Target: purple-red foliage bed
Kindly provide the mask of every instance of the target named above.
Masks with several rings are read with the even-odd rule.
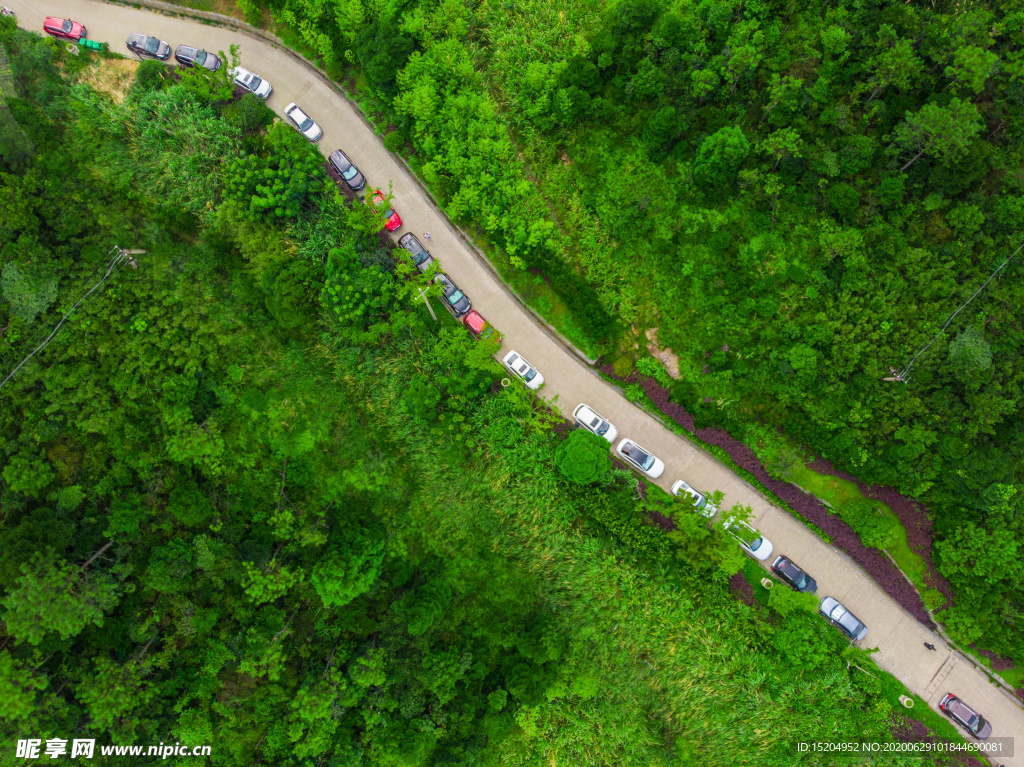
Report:
[[[916,590],[881,551],[864,546],[855,532],[816,498],[803,492],[790,483],[771,478],[750,449],[721,428],[695,429],[694,417],[680,405],[669,400],[669,392],[650,377],[634,373],[624,379],[615,375],[611,365],[605,365],[598,369],[609,377],[627,384],[640,384],[647,395],[662,413],[704,442],[724,449],[738,466],[752,474],[761,484],[787,503],[795,512],[828,534],[836,548],[842,551],[867,572],[888,595],[931,631],[936,628]],[[942,590],[952,605],[952,590],[947,582],[935,573],[929,558],[931,526],[926,514],[918,505],[889,488],[865,487],[858,482],[858,486],[866,496],[880,499],[897,513],[906,528],[911,547],[926,559],[932,574],[929,583]],[[857,482],[854,478],[837,472],[825,463],[816,461],[810,468]]]

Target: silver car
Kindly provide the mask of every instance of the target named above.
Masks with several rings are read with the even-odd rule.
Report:
[[[834,625],[854,641],[861,641],[868,631],[867,627],[854,615],[850,612],[837,600],[831,597],[826,597],[821,600],[819,608],[821,613]]]
[[[322,130],[296,103],[292,102],[285,107],[284,112],[285,116],[291,121],[303,136],[312,142],[319,140],[323,134]]]
[[[580,403],[573,413],[574,420],[584,428],[604,438],[613,444],[617,436],[617,431],[616,427],[586,404]]]
[[[426,272],[435,262],[433,258],[416,237],[411,232],[402,236],[398,242],[399,246],[406,250],[409,254],[414,264],[420,272]]]
[[[365,185],[365,178],[344,153],[339,149],[332,152],[328,157],[328,161],[333,169],[338,173],[353,192],[363,189]]]
[[[233,76],[235,84],[250,93],[262,99],[267,99],[272,92],[272,87],[270,83],[248,70],[240,66],[232,69],[230,74]]]
[[[126,41],[126,46],[140,57],[147,57],[161,60],[165,60],[169,58],[171,54],[171,50],[169,44],[161,40],[141,34],[130,34]]]

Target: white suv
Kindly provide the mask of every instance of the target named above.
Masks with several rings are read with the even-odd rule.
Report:
[[[655,479],[661,476],[665,469],[665,464],[648,451],[629,439],[623,439],[616,448],[616,453],[648,476]]]
[[[535,390],[539,388],[544,382],[543,376],[531,365],[515,351],[510,351],[503,360],[503,363],[507,369],[523,381],[528,388]]]
[[[234,82],[240,87],[258,97],[263,99],[267,99],[273,90],[270,83],[244,68],[239,66],[232,69],[230,73],[234,78]]]
[[[322,129],[300,108],[294,102],[287,105],[283,111],[286,116],[306,139],[312,142],[318,141],[323,135]]]
[[[617,429],[609,421],[585,404],[580,403],[573,413],[574,420],[586,429],[601,437],[605,438],[609,443],[614,444],[617,434]]]
[[[735,539],[746,552],[760,561],[765,561],[770,557],[773,551],[773,544],[766,538],[745,522],[729,518],[723,525],[724,530]]]
[[[707,518],[712,518],[718,509],[714,504],[709,502],[706,495],[696,490],[682,480],[677,480],[672,486],[671,491],[673,495],[679,497],[686,493],[692,498],[696,509],[701,515]]]

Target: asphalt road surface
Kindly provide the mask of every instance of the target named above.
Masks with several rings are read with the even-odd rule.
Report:
[[[341,147],[367,177],[368,189],[393,187],[393,205],[405,224],[392,237],[412,231],[441,263],[442,267],[470,297],[474,308],[499,329],[504,339],[502,354],[514,348],[542,372],[546,382],[539,395],[554,403],[568,418],[577,404],[584,401],[615,424],[621,437],[631,438],[663,460],[668,468],[656,483],[667,491],[680,477],[699,490],[724,492],[723,509],[737,503],[753,507],[752,523],[774,544],[774,553],[790,556],[819,582],[818,596],[835,596],[870,628],[861,646],[878,648],[875,661],[936,709],[945,692],[953,692],[992,722],[994,738],[1015,736],[1016,755],[997,757],[992,764],[1024,767],[1024,709],[1013,698],[899,607],[860,569],[706,453],[670,431],[626,400],[619,390],[605,382],[538,323],[486,267],[361,118],[355,107],[331,88],[314,70],[289,52],[238,31],[94,0],[1,0],[15,11],[20,27],[41,32],[45,15],[70,18],[85,24],[90,39],[108,42],[111,50],[132,56],[123,43],[129,33],[143,33],[165,40],[173,48],[182,43],[216,52],[240,43],[241,64],[273,84],[268,104],[283,118],[283,106],[295,100],[325,131],[318,145],[324,156]],[[935,653],[924,648],[925,641],[937,646]],[[430,231],[432,239],[424,241],[421,233]]]

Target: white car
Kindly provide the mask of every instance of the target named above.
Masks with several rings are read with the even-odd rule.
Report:
[[[718,509],[714,504],[709,502],[706,495],[696,490],[682,480],[677,480],[673,485],[671,489],[672,494],[678,497],[686,493],[694,500],[696,510],[703,516],[707,518],[712,518]]]
[[[285,115],[296,127],[302,135],[310,141],[314,142],[318,140],[322,137],[322,129],[293,102],[287,105],[284,110]]]
[[[745,522],[730,518],[724,522],[724,528],[740,545],[745,551],[759,561],[765,561],[770,557],[773,551],[773,544],[761,534]]]
[[[512,350],[503,360],[505,367],[524,382],[528,388],[535,390],[539,388],[544,382],[543,376],[531,365],[516,352]]]
[[[230,73],[233,77],[236,84],[248,92],[262,99],[267,99],[272,91],[272,87],[269,83],[248,70],[240,66],[232,69]]]
[[[652,478],[659,478],[665,469],[665,464],[646,450],[627,438],[622,440],[616,448],[616,452],[627,461]]]
[[[585,404],[580,403],[573,413],[574,420],[586,429],[601,437],[605,438],[609,443],[614,444],[617,434],[617,429],[609,421]]]

